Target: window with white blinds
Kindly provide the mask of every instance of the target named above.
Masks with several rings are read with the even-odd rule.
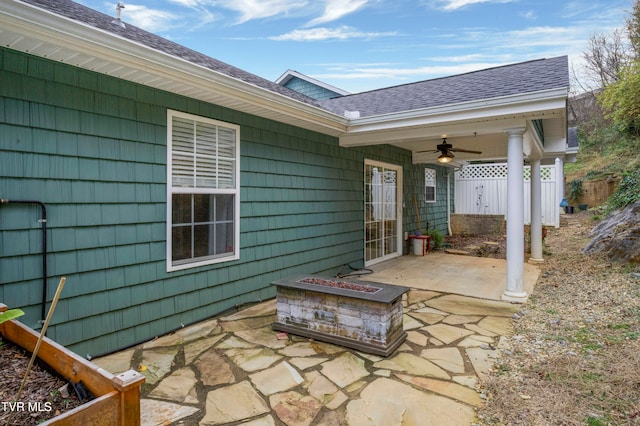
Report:
[[[425,202],[436,202],[436,170],[433,169],[425,168]]]
[[[239,126],[175,111],[168,111],[167,176],[167,263],[169,271],[204,265],[239,258]]]

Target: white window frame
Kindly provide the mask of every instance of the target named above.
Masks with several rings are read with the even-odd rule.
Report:
[[[425,168],[425,182],[424,197],[425,203],[436,203],[437,199],[437,172],[435,169]],[[433,190],[433,199],[429,199],[427,196],[427,188],[432,186]]]
[[[240,126],[233,124],[195,115],[167,109],[167,182],[166,187],[167,191],[166,246],[166,256],[167,272],[175,271],[239,259],[240,255]],[[234,235],[233,251],[226,255],[221,255],[202,258],[196,258],[191,261],[181,261],[175,264],[172,259],[172,194],[203,194],[220,195],[229,194],[234,195],[234,213],[233,217]],[[233,172],[234,183],[232,188],[212,188],[182,187],[173,185],[173,118],[179,118],[232,130],[235,132],[235,168]]]

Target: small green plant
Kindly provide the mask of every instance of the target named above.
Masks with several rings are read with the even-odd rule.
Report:
[[[578,199],[584,194],[583,183],[583,179],[581,178],[577,178],[569,182],[569,183],[568,193],[569,199],[574,201]]]
[[[444,238],[444,234],[440,231],[437,229],[429,229],[425,231],[424,235],[426,235],[430,236],[431,240],[432,248],[437,249],[438,249],[443,246]]]
[[[608,424],[606,423],[605,423],[601,420],[595,417],[591,416],[590,415],[587,419],[587,425],[590,426],[605,426]]]
[[[5,322],[19,317],[25,314],[24,313],[23,311],[19,309],[12,309],[2,312],[0,312],[0,324]]]

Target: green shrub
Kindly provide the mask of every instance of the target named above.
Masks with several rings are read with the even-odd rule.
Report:
[[[428,229],[424,234],[430,236],[431,240],[431,247],[435,249],[437,249],[441,247],[444,241],[444,234],[440,231],[437,229]]]
[[[581,197],[582,196],[584,192],[583,187],[583,179],[581,178],[577,178],[569,182],[569,186],[568,193],[569,199],[574,201]]]
[[[614,194],[609,199],[607,205],[607,213],[608,213],[614,210],[622,208],[639,200],[640,200],[640,167],[636,168],[636,169],[624,172],[620,185]]]

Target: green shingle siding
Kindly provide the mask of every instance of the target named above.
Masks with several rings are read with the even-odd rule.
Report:
[[[297,273],[336,273],[346,263],[363,266],[363,168],[365,158],[404,166],[405,229],[416,218],[409,201],[424,190],[424,168],[412,165],[410,152],[387,146],[347,149],[339,147],[335,138],[78,69],[2,48],[3,78],[0,85],[0,197],[38,199],[48,204],[49,300],[61,275],[67,275],[67,283],[49,336],[79,353],[93,355],[116,350],[240,305],[275,296],[270,281]],[[167,273],[165,256],[166,174],[166,109],[179,110],[241,125],[241,228],[239,260]],[[34,325],[39,318],[41,292],[40,269],[40,209],[36,206],[0,206],[0,301],[27,311],[25,323]]]

